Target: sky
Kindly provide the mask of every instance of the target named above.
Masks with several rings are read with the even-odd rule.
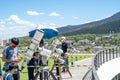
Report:
[[[111,16],[116,13],[120,11],[120,5],[119,7],[120,0],[0,0],[0,38],[6,39],[14,37],[21,37],[26,36],[30,33],[28,32],[37,28],[42,28],[47,27],[52,28],[56,28],[69,25],[77,25],[87,23],[94,21],[100,20]]]

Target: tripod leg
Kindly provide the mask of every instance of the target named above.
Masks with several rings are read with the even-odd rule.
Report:
[[[60,68],[58,67],[56,67],[56,71],[57,79],[60,80],[61,80]],[[57,64],[57,66],[58,66],[58,65]]]
[[[39,74],[41,73],[38,71],[35,76],[34,79],[34,80],[38,80],[38,76],[40,78]]]
[[[48,71],[44,71],[44,80],[48,80]]]
[[[48,71],[44,70],[42,70],[42,79],[39,80],[48,80]]]
[[[50,72],[48,73],[52,76],[53,80],[57,80],[53,73],[52,72],[51,70]]]
[[[34,79],[34,80],[44,80],[43,77],[44,77],[42,72],[40,72],[38,71],[35,76]],[[40,79],[38,79],[38,78],[39,78]]]
[[[67,68],[68,72],[72,79],[72,75],[70,71],[68,66],[66,65],[64,66]]]
[[[48,76],[49,78],[51,74],[51,77],[54,79],[52,80],[57,80],[52,71],[53,71],[53,70],[55,66],[55,63],[52,68],[49,72],[49,76]]]
[[[39,80],[44,80],[43,77],[43,76],[42,72],[39,72],[38,77],[39,75]],[[36,78],[36,80],[37,80],[37,79]]]
[[[58,74],[58,80],[62,80],[61,72],[60,68],[61,70],[61,65],[58,65],[60,66],[55,68],[59,71],[57,72]]]
[[[51,70],[48,72],[52,72],[54,68],[54,65],[53,65]],[[50,73],[49,76],[47,77],[50,77]]]

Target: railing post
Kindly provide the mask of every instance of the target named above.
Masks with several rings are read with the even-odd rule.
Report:
[[[89,69],[90,73],[89,72],[87,74],[89,74],[88,76],[86,75],[86,78],[84,77],[84,79],[83,80],[99,80],[99,76],[97,75],[97,70],[99,69],[100,65],[101,65],[107,61],[117,58],[117,57],[120,57],[120,47],[117,47],[117,48],[111,48],[111,49],[103,50],[103,51],[100,51],[96,53],[96,55],[94,57],[92,61],[92,66],[91,66],[92,68],[91,68],[91,71]],[[120,75],[117,76],[120,77]],[[91,74],[90,73],[91,73]],[[119,78],[118,79],[119,79]]]
[[[118,47],[116,47],[116,58],[118,58]]]
[[[103,64],[105,61],[105,54],[104,56],[105,52],[103,51],[102,50],[103,58]]]
[[[118,49],[119,58],[120,56],[120,47],[118,47],[119,51]]]
[[[111,60],[111,49],[109,49],[109,60]]]
[[[92,80],[95,80],[93,70],[92,72]]]
[[[108,50],[106,50],[106,63],[108,60]]]
[[[94,59],[94,64],[96,70],[97,68],[97,54]]]
[[[113,56],[113,60],[115,58],[114,51],[114,47],[112,50],[113,54],[112,52]]]
[[[98,52],[100,53],[100,59],[99,57],[100,61],[100,65],[102,65],[102,60],[103,62],[102,57],[102,52]]]
[[[97,70],[100,66],[100,53],[98,53],[98,61],[97,66],[98,64]]]

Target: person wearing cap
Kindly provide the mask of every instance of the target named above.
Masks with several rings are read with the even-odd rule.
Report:
[[[12,77],[14,73],[14,72],[18,67],[19,66],[15,63],[10,63],[9,65],[9,69],[8,70],[3,76],[3,80],[13,80]]]
[[[62,36],[64,37],[61,37],[62,47],[61,47],[63,51],[63,53],[66,53],[68,48],[68,45],[66,41],[66,37]]]
[[[66,41],[66,37],[62,36],[64,37],[61,37],[61,44],[62,42],[61,49],[63,50],[63,54],[60,56],[64,56],[63,57],[67,66],[69,65],[68,58],[64,55],[66,55],[68,49],[68,45]],[[61,72],[64,72],[69,71],[64,67],[63,66],[63,71]]]
[[[4,60],[5,64],[4,65],[6,73],[9,69],[9,67],[10,63],[14,62],[17,63],[18,63],[22,60],[18,58],[18,50],[17,46],[19,43],[19,39],[15,37],[11,39],[11,43],[7,46],[5,47],[2,54],[3,54],[2,59],[3,62]],[[20,75],[18,70],[14,72],[13,76],[13,80],[20,80]]]

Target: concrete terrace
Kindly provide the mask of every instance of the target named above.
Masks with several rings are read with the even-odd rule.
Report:
[[[80,66],[76,67],[78,66],[72,67],[70,67],[70,71],[72,74],[72,79],[69,75],[69,73],[62,73],[62,80],[82,80],[82,79],[85,74],[89,69],[91,64],[91,58],[86,58],[88,59],[84,59],[79,61],[74,62],[74,65],[82,65],[84,66]]]

